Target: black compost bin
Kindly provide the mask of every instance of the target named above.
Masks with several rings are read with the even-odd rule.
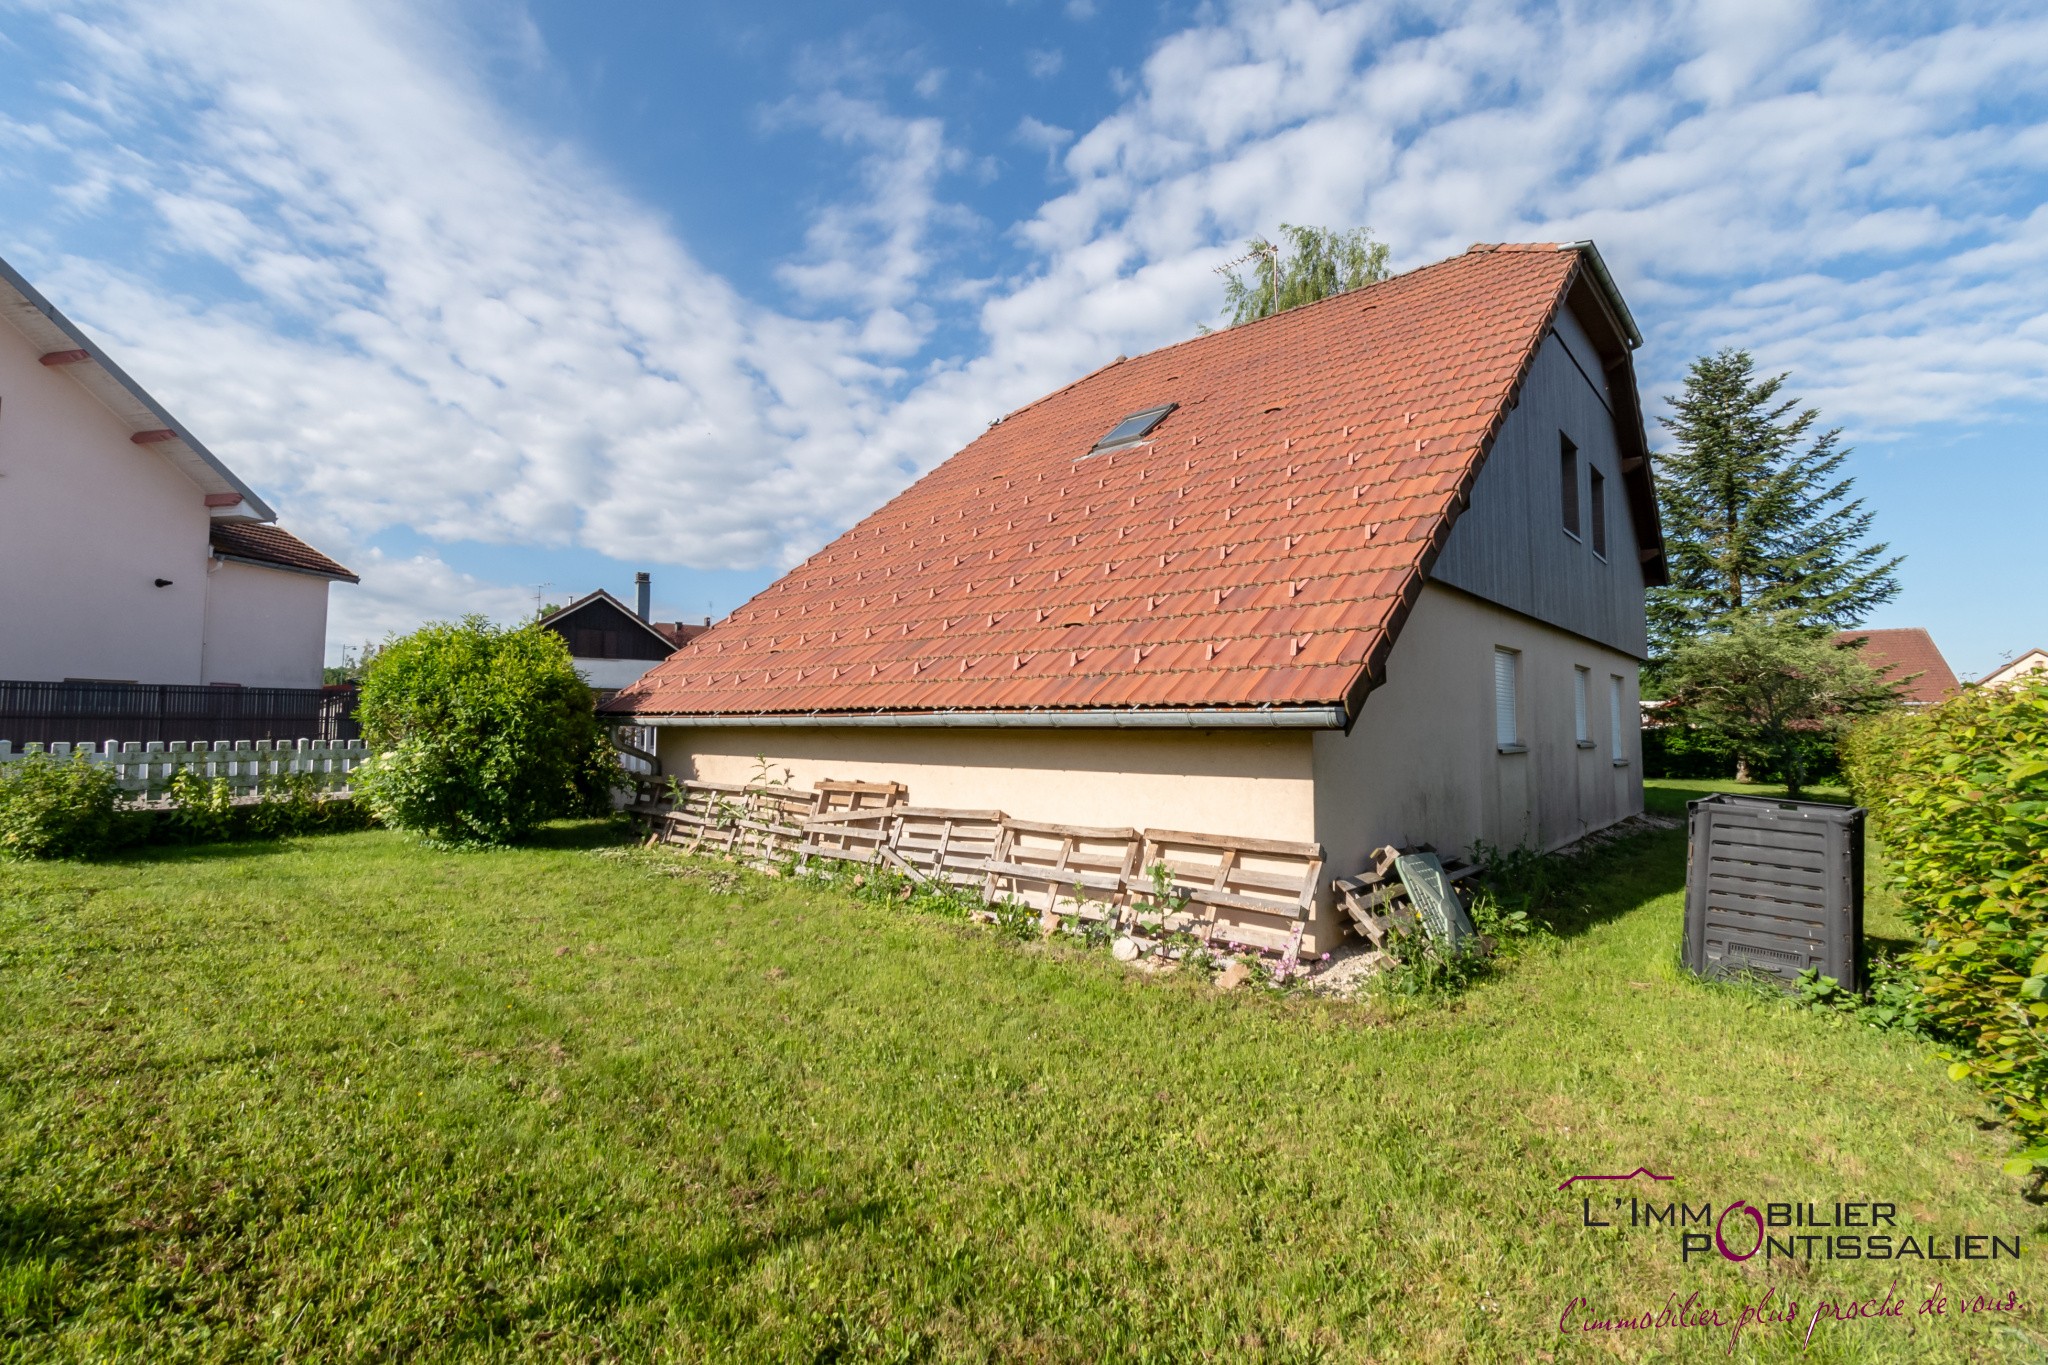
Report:
[[[1817,803],[1719,794],[1690,803],[1684,958],[1691,970],[1710,977],[1759,972],[1791,981],[1810,968],[1854,991],[1864,988],[1863,899],[1865,809]]]

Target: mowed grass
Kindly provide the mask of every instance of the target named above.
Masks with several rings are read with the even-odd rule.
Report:
[[[1784,1327],[1743,1333],[1735,1359],[2041,1360],[2041,1214],[1996,1167],[2006,1144],[1936,1060],[1910,1043],[1683,978],[1676,965],[1684,844],[1674,831],[1619,844],[1600,863],[1594,916],[1456,1002],[1393,1007],[1136,977],[1109,959],[812,888],[598,849],[611,836],[595,826],[554,829],[537,847],[480,856],[426,852],[389,833],[146,854],[108,863],[0,868],[0,1358],[44,1360],[1529,1360],[1730,1358],[1726,1326],[1560,1333],[1560,1314],[1581,1295],[1580,1321],[1694,1301],[1731,1319],[1744,1301],[1871,1298],[1897,1278],[1908,1321]],[[2020,1263],[1682,1261],[1671,1231],[1589,1227],[1567,1176],[1640,1167],[1676,1175],[1660,1199],[1896,1202],[1904,1231],[2022,1235]],[[2029,1310],[1964,1316],[1960,1301],[2014,1289]],[[1911,1319],[1938,1277],[1951,1313]]]

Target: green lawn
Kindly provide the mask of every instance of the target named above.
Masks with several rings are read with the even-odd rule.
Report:
[[[516,853],[439,855],[386,833],[138,855],[97,865],[0,866],[0,1359],[744,1359],[1338,1360],[1729,1359],[1726,1328],[1560,1334],[1558,1318],[1575,1295],[1597,1316],[1663,1309],[1670,1294],[1727,1312],[1772,1290],[1776,1305],[1880,1296],[1896,1275],[1908,1321],[1817,1325],[1807,1352],[1784,1327],[1745,1333],[1735,1359],[2044,1360],[2035,1314],[1962,1315],[1959,1301],[1978,1292],[2048,1294],[2031,1252],[2045,1219],[1996,1168],[2006,1145],[1937,1062],[1909,1043],[1682,978],[1675,964],[1684,847],[1676,831],[1635,839],[1605,855],[1593,921],[1453,1003],[1397,1009],[1132,976],[1103,955],[1007,940],[986,929],[649,855],[600,856],[601,830],[570,827]],[[1566,1176],[1642,1166],[1677,1176],[1661,1199],[1895,1202],[1904,1232],[2023,1235],[2028,1259],[1986,1264],[1681,1260],[1671,1232],[1589,1227]],[[1911,1321],[1933,1278],[1945,1280],[1951,1312]]]

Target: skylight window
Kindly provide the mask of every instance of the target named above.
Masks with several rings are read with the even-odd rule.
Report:
[[[1086,455],[1095,455],[1133,445],[1142,440],[1178,406],[1173,402],[1144,410],[1126,417],[1095,443]]]

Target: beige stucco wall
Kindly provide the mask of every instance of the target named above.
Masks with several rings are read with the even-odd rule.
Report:
[[[10,326],[0,326],[0,678],[54,681],[70,677],[177,683],[201,682],[201,646],[207,585],[208,515],[200,490],[162,458],[131,442],[129,430],[62,370],[41,366],[36,349]]]
[[[1315,837],[1310,738],[1306,732],[998,731],[843,727],[738,729],[668,728],[658,732],[663,772],[702,780],[737,783],[754,780],[760,755],[778,776],[787,767],[800,788],[823,777],[902,782],[915,806],[1002,811],[1014,817],[1082,825],[1150,827],[1307,841]]]
[[[1642,810],[1638,663],[1631,657],[1441,585],[1427,584],[1392,653],[1385,681],[1370,693],[1350,734],[1319,732],[1315,743],[1316,833],[1339,876],[1362,865],[1371,848],[1429,842],[1445,853],[1468,850],[1476,838],[1502,848],[1530,844],[1551,849]],[[1498,646],[1520,651],[1520,722],[1526,753],[1497,752],[1494,713],[1494,651]],[[1590,749],[1576,741],[1573,668],[1588,669]],[[1623,762],[1617,764],[1610,748],[1610,681],[1612,676],[1622,677]]]
[[[322,683],[329,580],[317,576],[229,561],[214,560],[210,571],[205,616],[203,682],[272,687],[317,687]]]

